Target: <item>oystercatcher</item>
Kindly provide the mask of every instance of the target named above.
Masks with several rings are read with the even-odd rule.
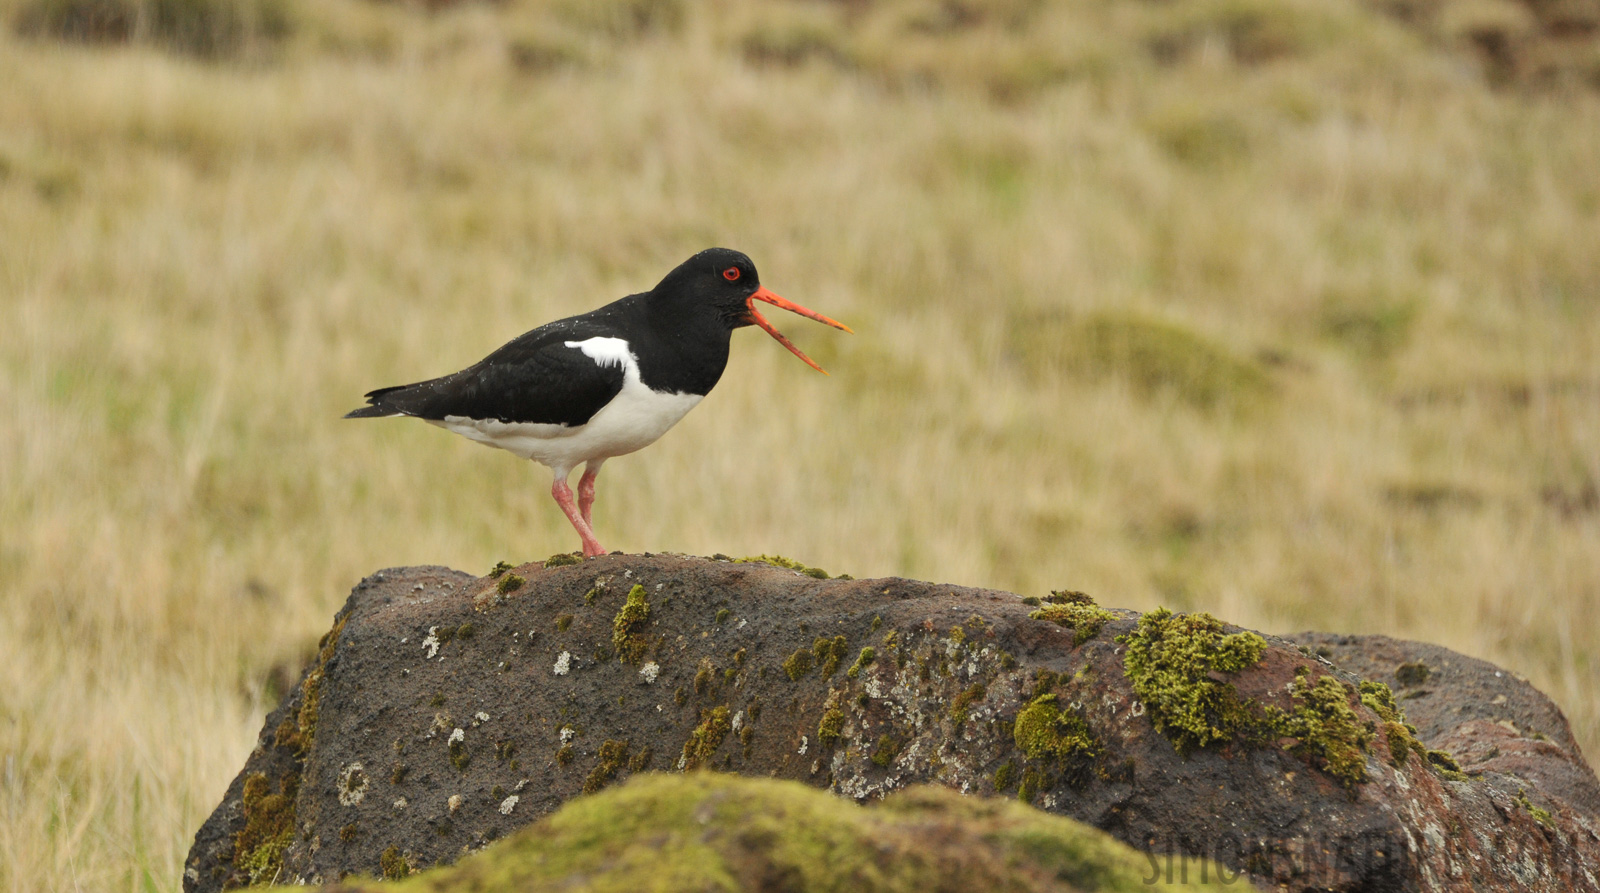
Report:
[[[850,327],[784,299],[762,287],[752,261],[742,252],[715,247],[698,253],[674,269],[649,292],[627,296],[591,312],[546,324],[519,336],[464,371],[418,383],[377,389],[365,395],[369,405],[352,411],[345,418],[411,416],[549,467],[553,472],[552,495],[581,538],[584,556],[605,554],[592,529],[591,512],[598,472],[607,459],[636,451],[655,441],[697,404],[719,380],[727,363],[732,329],[757,324],[812,368],[827,373],[768,322],[754,307],[759,300],[848,332]],[[567,478],[578,464],[585,464],[575,503]]]

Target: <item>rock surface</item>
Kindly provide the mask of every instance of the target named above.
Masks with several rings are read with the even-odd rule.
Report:
[[[790,891],[838,890],[856,893],[970,893],[974,891],[1094,891],[1143,893],[1158,876],[1161,864],[1094,829],[1007,800],[967,797],[939,787],[914,785],[865,808],[791,781],[745,779],[719,773],[647,773],[595,796],[577,800],[480,853],[399,883],[354,878],[337,888],[343,891],[544,890],[631,891],[640,889]],[[1240,887],[1237,874],[1211,866],[1191,866],[1190,876],[1162,888],[1220,891]],[[407,870],[391,860],[396,875]]]
[[[1038,606],[1009,593],[895,579],[829,580],[808,569],[681,557],[612,555],[580,562],[563,557],[481,578],[436,567],[375,573],[355,588],[301,682],[268,718],[258,747],[198,835],[186,864],[185,890],[207,891],[254,882],[335,881],[354,871],[380,877],[400,859],[412,869],[453,861],[574,799],[644,770],[706,769],[792,779],[864,801],[919,782],[1018,799],[1097,827],[1160,858],[1173,877],[1202,855],[1269,885],[1299,890],[1600,889],[1600,829],[1595,783],[1557,709],[1524,682],[1446,650],[1374,637],[1265,638],[1197,616],[1101,610],[1072,593]],[[1431,667],[1426,683],[1399,688],[1412,728],[1376,681],[1393,682],[1397,666],[1419,662]]]

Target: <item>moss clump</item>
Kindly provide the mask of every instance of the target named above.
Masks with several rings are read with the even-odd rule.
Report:
[[[1045,778],[1042,773],[1029,767],[1023,771],[1018,793],[1018,799],[1022,802],[1031,804],[1036,797],[1038,792],[1045,784]]]
[[[638,632],[649,619],[651,610],[644,586],[635,584],[629,592],[625,603],[614,617],[612,643],[619,660],[626,664],[637,664],[643,657],[648,646],[648,639]]]
[[[719,608],[714,616],[714,623],[720,625],[726,621],[732,613],[726,608]]]
[[[870,758],[873,763],[881,768],[888,768],[899,754],[902,746],[898,740],[886,734],[880,736],[875,749]]]
[[[458,740],[453,737],[448,743],[447,747],[449,760],[453,767],[460,771],[465,771],[470,762],[470,756],[463,740]]]
[[[463,640],[472,639],[475,635],[475,627],[471,622],[461,624],[456,630],[455,638]]]
[[[543,562],[543,566],[547,569],[565,566],[576,565],[581,564],[584,560],[581,552],[572,552],[570,553],[559,553],[548,558]]]
[[[732,728],[728,706],[719,706],[701,711],[701,721],[682,747],[682,765],[685,770],[697,768],[712,756],[721,745]]]
[[[570,764],[574,758],[575,754],[574,748],[569,744],[565,744],[560,747],[555,754],[555,758],[558,764],[564,767]]]
[[[380,856],[380,867],[381,877],[390,881],[403,879],[412,873],[412,869],[408,862],[396,846],[390,845]]]
[[[1382,721],[1381,727],[1390,753],[1390,761],[1395,767],[1404,766],[1413,752],[1426,763],[1426,748],[1416,737],[1417,729],[1406,721],[1404,713],[1395,701],[1391,689],[1383,683],[1364,681],[1359,686],[1362,704],[1379,716]]]
[[[795,651],[783,662],[782,667],[791,681],[797,681],[808,673],[815,665],[814,653],[809,649],[802,648]]]
[[[814,658],[824,678],[830,677],[837,669],[843,659],[847,654],[848,646],[846,638],[841,634],[830,639],[819,637],[814,640],[812,649]]]
[[[342,827],[339,832],[339,839],[344,842],[349,842],[355,839],[359,835],[357,823],[352,822]]]
[[[962,692],[952,701],[950,715],[957,729],[961,728],[967,719],[972,705],[982,701],[987,695],[986,686],[982,683],[976,683]]]
[[[250,886],[274,882],[281,869],[284,851],[293,840],[298,774],[283,779],[276,793],[271,790],[272,786],[264,773],[252,773],[244,782],[241,801],[246,823],[234,836],[234,868],[243,874]]]
[[[1074,713],[1063,711],[1058,708],[1056,694],[1043,694],[1028,702],[1018,714],[1013,726],[1013,736],[1016,746],[1029,759],[1065,766],[1098,755],[1101,746],[1093,738],[1085,722]]]
[[[1444,779],[1454,781],[1471,781],[1470,777],[1464,773],[1452,755],[1445,751],[1439,750],[1426,750],[1425,759]]]
[[[515,566],[505,561],[498,561],[488,574],[489,579],[498,579]]]
[[[996,771],[993,778],[993,782],[996,792],[1002,792],[1010,789],[1017,782],[1017,772],[1015,763],[1008,759]]]
[[[783,556],[770,556],[763,555],[734,559],[734,563],[763,563],[778,567],[794,570],[811,577],[822,580],[830,579],[828,572],[819,568],[806,566],[802,563]]]
[[[521,588],[526,582],[525,578],[515,574],[508,573],[500,577],[496,588],[499,593],[506,594],[513,592]]]
[[[1398,666],[1394,673],[1396,679],[1402,686],[1411,687],[1425,684],[1431,674],[1431,669],[1426,663],[1418,661],[1402,663]]]
[[[702,658],[693,681],[693,688],[697,695],[704,695],[715,683],[716,668],[709,658]]]
[[[1029,614],[1031,619],[1053,622],[1075,630],[1074,643],[1075,647],[1097,636],[1105,623],[1115,617],[1113,613],[1090,602],[1086,604],[1080,603],[1053,603]]]
[[[1137,630],[1116,639],[1128,647],[1124,657],[1125,672],[1137,696],[1146,706],[1156,728],[1168,737],[1180,753],[1259,730],[1259,721],[1231,683],[1216,680],[1213,674],[1238,672],[1257,663],[1266,647],[1265,639],[1252,632],[1223,634],[1223,624],[1207,613],[1179,615],[1162,608],[1142,616]]]
[[[831,697],[826,705],[818,727],[817,733],[819,742],[823,747],[829,747],[841,737],[845,717],[844,712],[836,698]]]
[[[560,809],[482,850],[403,882],[398,890],[555,890],[580,885],[593,890],[673,889],[678,890],[762,889],[859,891],[1076,889],[1142,891],[1152,871],[1147,857],[1097,829],[1015,803],[971,798],[941,788],[918,786],[894,793],[867,807],[795,782],[698,772],[642,775],[564,804]],[[1195,860],[1172,888],[1230,890],[1213,865]],[[340,888],[380,893],[395,889],[376,879],[351,876]]]
[[[875,649],[871,646],[867,646],[862,648],[857,658],[847,671],[848,678],[857,678],[865,667],[869,666],[875,661],[876,653]]]
[[[650,766],[653,760],[653,748],[647,744],[629,760],[628,765],[630,772],[637,773],[647,770]]]
[[[569,628],[575,616],[567,612],[559,615],[555,619],[555,624],[558,631],[564,632]]]
[[[1274,732],[1280,736],[1297,739],[1288,751],[1310,758],[1323,771],[1339,781],[1349,790],[1366,781],[1365,758],[1375,735],[1371,727],[1361,721],[1349,702],[1355,691],[1332,675],[1323,675],[1312,685],[1303,674],[1290,684],[1290,695],[1296,703],[1291,712],[1269,709],[1267,713]]]
[[[870,625],[870,631],[875,633],[882,627],[882,620],[881,616],[874,616],[874,617]]]
[[[596,765],[585,781],[582,789],[585,794],[591,794],[599,791],[614,779],[627,756],[628,742],[607,739],[600,747]]]
[[[1534,805],[1526,795],[1525,790],[1520,789],[1514,803],[1529,813],[1534,820],[1547,829],[1554,830],[1555,826],[1554,818],[1551,812],[1543,808]]]

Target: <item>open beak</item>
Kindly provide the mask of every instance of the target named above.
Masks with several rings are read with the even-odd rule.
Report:
[[[759,287],[746,301],[751,320],[812,368],[826,375],[826,371],[794,345],[754,308],[754,302],[759,300],[844,331],[853,334],[853,330],[841,323],[785,299],[769,291],[763,287]]]

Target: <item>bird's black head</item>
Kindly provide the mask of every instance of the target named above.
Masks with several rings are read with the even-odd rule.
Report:
[[[724,248],[711,248],[698,253],[670,272],[651,292],[652,302],[674,314],[710,314],[728,330],[757,324],[805,362],[820,371],[824,370],[792,344],[755,309],[754,302],[762,301],[848,332],[847,326],[784,299],[762,287],[753,262],[742,252]]]
[[[749,299],[761,288],[758,274],[751,259],[741,252],[723,248],[711,248],[698,253],[675,268],[653,289],[652,296],[662,303],[672,306],[675,311],[711,311],[722,324],[731,329],[754,324],[748,313]]]

